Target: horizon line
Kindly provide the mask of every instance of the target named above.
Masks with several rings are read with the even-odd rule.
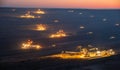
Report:
[[[4,6],[0,6],[0,8],[46,8],[50,9],[48,8],[55,9],[94,9],[98,10],[101,9],[105,10],[114,9],[120,9],[120,8],[71,8],[67,7],[69,8],[57,7],[14,7]]]

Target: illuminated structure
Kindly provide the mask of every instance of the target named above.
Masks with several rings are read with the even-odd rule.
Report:
[[[93,32],[88,32],[88,34],[93,34]]]
[[[70,10],[67,12],[74,12],[74,10]]]
[[[60,21],[56,19],[57,20],[52,21],[56,23]]]
[[[30,16],[30,11],[29,11],[24,15],[20,16],[20,18],[35,18],[35,16],[31,15]]]
[[[12,11],[16,11],[16,9],[12,9]]]
[[[108,57],[112,55],[115,55],[115,51],[112,49],[104,50],[100,50],[97,48],[88,48],[90,49],[86,48],[78,48],[81,50],[79,52],[67,51],[63,51],[59,54],[48,56],[49,57],[55,57],[65,59],[89,59],[87,60],[91,59],[95,59],[99,58]]]
[[[105,18],[101,19],[104,21],[107,21],[107,19]]]
[[[35,29],[39,31],[43,31],[47,30],[47,26],[44,24],[40,24],[36,25],[37,28]]]
[[[40,10],[39,8],[38,10],[33,13],[40,14],[45,14],[45,12]]]
[[[21,48],[24,49],[38,49],[43,48],[39,45],[35,45],[34,46],[33,41],[29,40],[27,42],[23,43]]]
[[[116,37],[115,36],[111,36],[110,39],[115,39]]]
[[[116,23],[118,24],[115,24],[115,26],[120,26],[120,24]]]
[[[84,14],[80,12],[79,14],[81,15]]]
[[[60,30],[54,34],[52,34],[51,33],[50,38],[57,38],[66,37],[67,36],[65,32],[62,30]]]
[[[96,17],[94,15],[90,15],[91,19],[92,18]]]
[[[85,27],[84,26],[80,26],[80,29],[84,29]]]

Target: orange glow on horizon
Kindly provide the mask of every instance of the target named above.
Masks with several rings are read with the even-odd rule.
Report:
[[[44,7],[51,8],[119,8],[120,10],[120,6],[119,2],[120,4],[120,0],[30,0],[32,1],[24,0],[18,0],[20,1],[16,0],[11,0],[13,1],[9,0],[6,0],[2,1],[2,6],[6,6],[17,7],[39,7],[43,8],[41,7],[46,8]]]

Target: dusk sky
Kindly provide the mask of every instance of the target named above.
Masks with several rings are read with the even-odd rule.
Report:
[[[45,8],[97,8],[95,9],[104,8],[102,9],[106,8],[119,9],[120,9],[120,0],[1,0],[1,2],[0,6],[3,7],[30,7]]]

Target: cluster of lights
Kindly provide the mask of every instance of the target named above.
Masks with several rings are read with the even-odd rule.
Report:
[[[116,37],[115,36],[111,36],[110,39],[115,39]]]
[[[47,30],[47,26],[44,24],[37,24],[36,26],[37,28],[35,29],[39,31],[43,31]]]
[[[82,15],[84,13],[81,12],[78,14]]]
[[[62,30],[60,30],[54,34],[52,34],[51,33],[50,38],[57,38],[66,37],[67,36],[65,32]]]
[[[107,21],[107,19],[105,18],[101,19],[104,21]]]
[[[115,51],[112,49],[104,50],[100,50],[97,48],[84,48],[80,47],[79,49],[81,50],[77,52],[71,51],[63,51],[59,54],[52,55],[50,56],[46,56],[49,57],[54,57],[52,58],[56,57],[64,59],[95,59],[99,58],[108,57],[114,55],[115,55]]]
[[[25,15],[21,15],[20,18],[35,18],[35,16],[31,15],[29,10]]]
[[[33,15],[32,16],[30,11],[28,11],[25,15],[21,15],[20,18],[40,18],[40,16],[36,17]],[[45,14],[45,12],[40,10],[39,8],[38,10],[33,13],[40,14]]]
[[[12,11],[16,11],[16,9],[12,9]]]
[[[74,12],[74,10],[70,10],[67,12]]]
[[[93,32],[88,32],[88,34],[93,34]]]
[[[94,15],[90,15],[91,18],[96,17]]]
[[[78,58],[76,57],[81,58],[85,58],[96,57],[100,56],[100,57],[104,56],[102,57],[107,56],[109,56],[115,54],[115,53],[112,49],[108,50],[104,50],[100,51],[101,50],[96,50],[95,52],[91,52],[90,49],[83,48],[80,52],[76,52],[62,51],[61,55],[60,53],[61,58],[68,58],[69,57],[74,58]],[[27,42],[22,44],[22,49],[27,49],[34,48],[39,49],[42,47],[39,45],[33,45],[33,41],[29,40]],[[68,35],[62,30],[60,30],[54,34],[52,34],[48,37],[51,38],[58,38],[65,37]],[[37,24],[39,25],[35,25],[38,27],[35,29],[39,31],[43,31],[47,30],[47,26],[43,24]],[[28,11],[25,15],[19,16],[22,18],[35,18],[35,16],[30,14],[30,11]],[[39,9],[33,13],[40,14],[45,14],[45,12]],[[84,26],[80,26],[80,29],[85,29],[85,27]],[[116,37],[112,36],[111,35],[110,39],[114,39]],[[107,19],[105,18],[101,19],[104,21],[107,21]],[[55,23],[59,22],[59,20],[54,20]],[[70,10],[67,12],[74,12],[74,10]],[[88,32],[88,34],[93,34],[93,32]],[[90,16],[91,18],[95,16],[93,15]],[[114,25],[119,26],[120,24],[116,24]],[[80,12],[79,14],[82,14],[80,15],[84,14]],[[57,45],[52,45],[54,47]],[[71,57],[71,54],[75,54],[73,55]],[[60,55],[56,55],[54,56],[58,56]],[[15,9],[12,10],[15,11]],[[80,55],[77,55],[78,54]]]
[[[120,26],[120,24],[116,23],[118,24],[115,24],[115,26]]]
[[[84,26],[80,26],[80,29],[84,29],[85,27]]]
[[[27,42],[23,43],[21,48],[24,49],[40,49],[43,48],[39,45],[35,45],[34,46],[33,41],[29,40]]]
[[[57,20],[52,21],[56,23],[60,21],[56,19]]]
[[[45,12],[39,9],[33,13],[40,14],[45,14]]]

